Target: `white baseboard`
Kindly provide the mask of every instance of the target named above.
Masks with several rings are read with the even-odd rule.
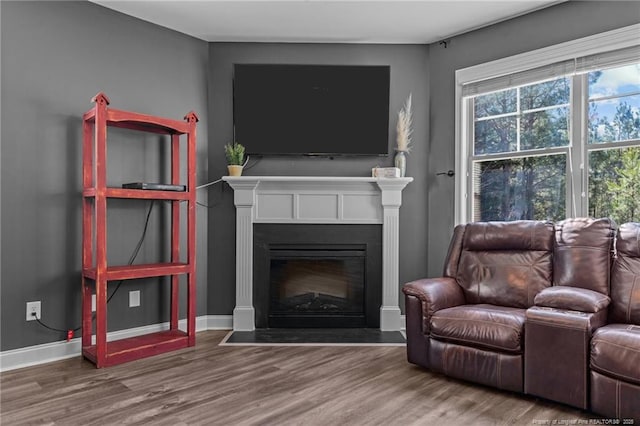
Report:
[[[42,364],[64,359],[80,356],[81,352],[81,338],[75,338],[70,341],[60,341],[0,352],[0,372]],[[208,315],[196,317],[196,332],[210,330],[231,330],[233,326],[233,315]],[[108,342],[169,329],[169,322],[110,332],[107,336]],[[405,316],[401,314],[401,330],[405,330]],[[179,328],[186,329],[186,319],[179,321]]]
[[[7,371],[69,358],[80,356],[81,352],[81,338],[75,338],[70,341],[59,341],[0,352],[0,371]],[[196,331],[232,329],[232,315],[210,315],[196,317]],[[108,342],[169,329],[169,322],[165,323],[156,324],[111,332],[107,335]],[[179,322],[179,329],[186,329],[186,318]]]
[[[231,330],[233,327],[233,319],[232,315],[210,315],[206,317],[207,321],[206,330]]]

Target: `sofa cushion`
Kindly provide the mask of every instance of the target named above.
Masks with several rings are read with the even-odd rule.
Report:
[[[474,346],[516,353],[522,353],[522,341],[525,318],[525,310],[523,309],[482,304],[476,305],[463,305],[437,311],[431,318],[430,330],[432,338],[443,340],[468,346]]]
[[[617,323],[631,323],[640,325],[640,223],[627,223],[620,226],[616,241],[617,257],[613,262],[611,281],[611,295],[612,301],[610,309],[610,321]]]
[[[595,332],[591,341],[591,368],[605,375],[629,382],[640,384],[640,326],[636,325],[620,324],[611,324],[600,328]]]
[[[553,286],[567,286],[584,288],[608,295],[609,291],[610,267],[615,231],[615,225],[610,218],[595,219],[591,218],[570,218],[555,224],[555,240],[553,268]]]
[[[616,244],[617,252],[622,255],[632,257],[640,258],[640,223],[636,222],[630,222],[619,226]]]
[[[467,224],[463,236],[462,250],[455,278],[464,291],[467,302],[471,304],[488,304],[524,308],[532,306],[537,293],[552,284],[552,257],[554,229],[550,222],[534,221],[518,221],[514,222],[480,222]]]

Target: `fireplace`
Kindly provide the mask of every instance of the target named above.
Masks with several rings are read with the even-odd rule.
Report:
[[[311,225],[320,227],[325,225],[338,226],[343,238],[326,244],[362,244],[353,233],[362,226],[374,226],[378,235],[376,239],[377,248],[373,251],[367,241],[364,296],[365,302],[365,315],[367,326],[377,323],[382,331],[396,331],[401,329],[401,314],[399,306],[400,287],[398,282],[399,266],[399,210],[402,203],[402,191],[413,179],[409,177],[397,178],[344,177],[322,176],[248,176],[222,177],[234,190],[234,203],[236,207],[236,305],[233,311],[233,331],[254,331],[257,325],[264,328],[268,321],[267,317],[270,283],[263,280],[270,267],[269,255],[263,251],[267,244],[294,244],[287,241],[272,241],[255,245],[254,232],[259,234],[262,226],[283,225],[281,232],[287,236],[298,233],[288,226]],[[296,244],[323,244],[323,233]],[[377,307],[370,309],[371,299]]]
[[[276,224],[255,224],[254,229],[254,302],[256,309],[256,324],[257,328],[280,327],[305,328],[380,327],[379,309],[381,302],[381,247],[382,231],[380,225]]]

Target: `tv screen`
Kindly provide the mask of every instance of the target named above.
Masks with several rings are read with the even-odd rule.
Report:
[[[244,145],[248,154],[268,155],[387,155],[389,143],[389,66],[284,65],[236,64],[234,72],[234,121],[235,141]]]

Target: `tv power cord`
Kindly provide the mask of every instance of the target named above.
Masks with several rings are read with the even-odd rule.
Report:
[[[136,258],[141,248],[147,233],[151,213],[153,209],[155,200],[151,200],[151,203],[147,212],[143,231],[139,240],[127,263],[128,266],[132,265]],[[43,327],[52,331],[66,333],[66,339],[68,343],[74,336],[75,333],[82,329],[82,325],[72,329],[67,329],[65,330],[49,326],[38,317],[34,311],[30,315],[35,318],[36,322]],[[112,293],[107,299],[107,304],[110,302],[119,289],[124,280],[120,280],[116,285],[116,287]],[[93,320],[95,317],[95,311],[92,315]]]
[[[258,157],[251,165],[247,166],[247,165],[251,157],[247,155],[246,159],[243,165],[243,170],[245,171],[249,170],[257,165],[260,161],[261,157]],[[208,187],[221,182],[224,180],[221,178],[214,181],[204,184],[198,186],[194,189],[200,189]],[[209,209],[216,207],[220,203],[211,204],[213,205],[203,203],[196,200],[196,204],[200,206],[205,207]]]

